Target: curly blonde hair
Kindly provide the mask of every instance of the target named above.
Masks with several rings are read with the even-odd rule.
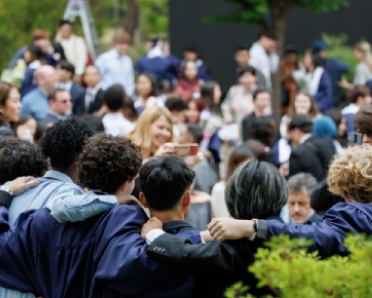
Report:
[[[349,148],[343,156],[337,159],[334,159],[329,169],[328,176],[328,183],[329,189],[333,194],[343,196],[350,196],[355,202],[366,203],[372,203],[372,145],[362,145],[360,146],[356,146]]]

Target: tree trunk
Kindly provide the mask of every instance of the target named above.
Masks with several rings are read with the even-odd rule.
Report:
[[[272,75],[272,82],[273,102],[272,104],[274,116],[280,119],[282,115],[281,111],[282,109],[282,93],[281,80],[280,63],[279,68],[277,72]],[[286,17],[276,15],[272,20],[273,30],[277,38],[277,52],[280,58],[283,56],[284,48],[285,37],[286,21],[287,21]]]
[[[127,6],[126,21],[124,27],[127,32],[131,37],[133,40],[135,32],[139,24],[139,5],[138,0],[127,0]]]

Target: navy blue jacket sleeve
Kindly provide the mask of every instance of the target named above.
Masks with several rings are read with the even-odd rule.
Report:
[[[0,206],[0,285],[5,288],[17,290],[23,292],[31,292],[38,296],[40,295],[34,287],[35,283],[34,279],[36,275],[34,271],[35,266],[30,262],[37,256],[32,253],[35,251],[33,241],[30,236],[32,235],[32,229],[31,224],[32,220],[30,215],[33,211],[22,213],[16,222],[14,228],[9,229],[8,222],[8,212],[6,208]]]
[[[348,253],[343,243],[347,233],[361,233],[372,234],[372,217],[364,212],[356,205],[349,203],[339,203],[331,208],[325,215],[321,222],[310,225],[287,224],[283,224],[270,220],[267,221],[267,231],[268,235],[275,235],[284,234],[289,235],[294,238],[305,238],[314,240],[314,245],[310,248],[318,251],[320,256],[324,257],[328,257],[335,254],[339,254],[344,255]]]
[[[140,234],[142,225],[148,220],[141,208],[137,206],[125,206],[125,210],[122,208],[117,208],[118,212],[112,219],[102,235],[102,255],[98,252],[100,258],[95,278],[105,284],[110,288],[124,295],[136,297],[141,297],[151,289],[157,288],[166,281],[172,280],[173,277],[180,272],[180,268],[173,266],[160,263],[147,256],[146,252],[147,246]]]
[[[323,73],[320,80],[318,90],[314,97],[315,100],[319,109],[322,113],[324,113],[333,107],[334,103],[333,102],[333,92],[332,83],[328,74],[324,73]]]

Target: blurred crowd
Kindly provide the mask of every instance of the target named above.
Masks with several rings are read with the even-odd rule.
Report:
[[[74,34],[74,25],[63,19],[58,26],[56,39],[52,39],[50,32],[39,28],[33,32],[30,44],[17,50],[0,82],[0,184],[24,176],[43,177],[39,186],[15,197],[9,209],[9,221],[12,226],[20,212],[48,206],[58,221],[82,221],[117,204],[117,195],[120,203],[140,202],[155,216],[167,218],[177,203],[157,202],[160,195],[172,202],[172,194],[182,196],[182,204],[177,201],[178,211],[193,228],[203,232],[214,217],[248,220],[254,218],[271,219],[307,225],[321,221],[325,213],[335,204],[349,199],[340,184],[327,182],[327,174],[332,163],[329,179],[349,170],[341,161],[353,155],[347,145],[372,144],[372,54],[371,45],[364,40],[353,47],[357,65],[353,82],[348,82],[344,75],[350,70],[347,64],[328,57],[329,46],[322,40],[316,40],[302,56],[293,45],[286,46],[283,57],[278,57],[276,38],[271,32],[262,32],[252,44],[237,45],[234,57],[237,68],[231,75],[237,82],[224,92],[196,48],[185,47],[182,58],[172,55],[167,40],[155,39],[147,43],[146,54],[134,63],[128,53],[132,41],[125,31],[117,31],[113,36],[111,49],[94,59],[89,53],[83,38]],[[272,74],[281,73],[281,117],[274,116],[272,102],[280,99],[274,97]],[[9,287],[36,293],[25,281],[15,288],[9,278]],[[68,198],[61,206],[49,205],[54,196]],[[8,290],[0,289],[0,297],[13,297]],[[92,194],[84,195],[86,190],[101,190]],[[108,288],[117,290],[116,279]],[[166,231],[178,231],[179,227],[167,227]],[[102,280],[110,279],[103,268]],[[117,297],[108,295],[105,288],[101,297]],[[38,288],[38,293],[48,293],[47,289]],[[135,219],[143,223],[145,219],[138,215]],[[363,155],[366,147],[361,147],[359,154]],[[155,254],[164,248],[154,247]],[[4,191],[16,193],[5,186]],[[245,264],[251,260],[238,260]],[[184,195],[191,188],[190,196]],[[7,285],[0,278],[0,285]],[[111,255],[118,253],[112,248]],[[210,228],[212,236],[216,231]]]

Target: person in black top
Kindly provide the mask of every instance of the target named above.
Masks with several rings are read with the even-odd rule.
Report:
[[[271,290],[267,288],[257,288],[257,281],[252,273],[248,272],[247,267],[254,262],[254,255],[257,249],[257,244],[245,239],[223,242],[213,241],[205,245],[191,245],[188,241],[166,233],[161,234],[161,230],[153,228],[162,227],[153,219],[142,228],[142,234],[150,244],[147,251],[148,256],[164,262],[172,263],[182,266],[196,276],[192,297],[224,297],[225,289],[238,281],[243,281],[244,285],[249,285],[249,293],[259,296],[270,294]],[[273,166],[267,162],[249,161],[246,164],[237,169],[227,184],[225,192],[225,199],[230,215],[236,219],[250,219],[258,217],[281,220],[279,216],[283,206],[287,203],[288,188],[285,180]]]

